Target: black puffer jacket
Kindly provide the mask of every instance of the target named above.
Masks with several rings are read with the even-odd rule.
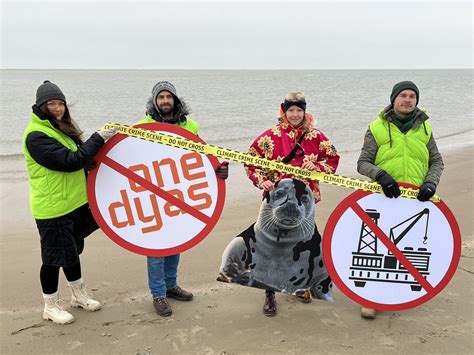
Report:
[[[91,170],[95,165],[93,158],[105,143],[102,137],[96,132],[86,141],[82,142],[76,137],[70,136],[78,146],[78,150],[74,152],[54,139],[41,132],[32,132],[27,136],[26,143],[27,148],[32,158],[39,164],[49,169],[57,171],[70,172],[76,171],[82,169]],[[54,127],[59,128],[54,120],[34,105],[33,112],[40,118],[44,120],[48,120]]]

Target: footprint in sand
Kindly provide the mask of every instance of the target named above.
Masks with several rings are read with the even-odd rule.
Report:
[[[73,350],[83,345],[84,343],[79,341],[75,341],[73,342],[69,342],[66,344],[70,345],[69,348],[69,350]]]

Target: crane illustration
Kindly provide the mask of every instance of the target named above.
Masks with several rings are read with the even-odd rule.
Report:
[[[367,282],[380,282],[406,284],[410,285],[412,291],[420,291],[422,287],[389,250],[387,255],[378,252],[378,240],[373,231],[362,220],[357,251],[352,253],[352,258],[351,275],[349,279],[354,281],[355,287],[364,287]],[[407,219],[390,228],[389,237],[395,246],[406,237],[412,228],[426,215],[426,220],[423,238],[423,244],[426,244],[428,237],[429,213],[429,209],[425,208]],[[429,274],[429,262],[431,254],[426,248],[419,248],[416,250],[412,247],[405,247],[401,252],[426,279]],[[365,211],[370,218],[377,224],[380,217],[380,213],[373,209],[366,209]]]

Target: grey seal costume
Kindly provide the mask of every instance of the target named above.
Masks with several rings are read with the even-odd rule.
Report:
[[[242,285],[294,294],[310,291],[313,298],[332,301],[332,283],[322,259],[321,238],[314,221],[315,215],[315,204],[310,188],[300,181],[295,179],[283,179],[275,184],[275,189],[266,195],[262,203],[257,221],[251,226],[232,240],[226,248],[223,254],[218,281],[237,283]]]

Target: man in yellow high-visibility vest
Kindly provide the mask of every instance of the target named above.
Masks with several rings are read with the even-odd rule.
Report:
[[[420,95],[418,87],[411,81],[403,81],[394,85],[390,98],[391,102],[385,109],[380,112],[378,118],[371,122],[365,136],[363,145],[357,166],[358,172],[380,183],[384,193],[388,198],[397,198],[400,194],[398,182],[409,183],[420,187],[417,198],[421,201],[427,201],[434,195],[444,168],[443,161],[436,144],[431,125],[428,121],[429,117],[424,111],[418,108],[418,104]],[[376,318],[376,310],[363,307],[361,315],[365,318],[372,319]]]

